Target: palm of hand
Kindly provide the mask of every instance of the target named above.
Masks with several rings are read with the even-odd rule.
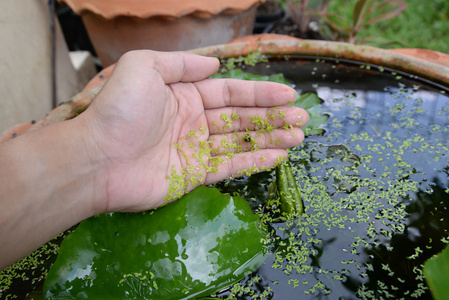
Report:
[[[155,93],[147,87],[135,88],[128,94],[120,95],[119,99],[123,99],[127,103],[117,103],[109,108],[109,112],[104,110],[100,114],[105,118],[103,131],[105,138],[101,143],[102,151],[109,161],[111,166],[108,175],[109,195],[115,195],[109,199],[109,206],[117,210],[136,211],[148,209],[148,201],[150,197],[158,200],[151,205],[156,207],[165,203],[169,189],[170,181],[167,177],[171,176],[173,171],[180,175],[190,162],[186,158],[186,154],[190,155],[199,150],[200,142],[206,142],[208,138],[208,130],[200,135],[188,136],[193,129],[207,128],[207,121],[201,96],[191,83],[178,83],[167,86],[163,85],[164,93]],[[195,148],[180,149],[187,141]],[[151,94],[163,94],[163,97],[155,98]],[[197,185],[206,181],[204,177]],[[149,101],[139,101],[143,98]],[[191,185],[187,191],[192,190]],[[127,110],[125,115],[122,110]]]
[[[93,132],[97,147],[108,162],[105,175],[107,200],[105,211],[139,211],[157,207],[167,202],[176,199],[200,184],[209,184],[231,176],[237,176],[242,169],[264,165],[268,168],[272,167],[279,156],[286,157],[286,151],[278,148],[286,148],[294,146],[302,141],[303,135],[298,125],[293,131],[297,136],[285,130],[278,130],[268,133],[260,133],[256,125],[250,121],[252,115],[265,116],[272,110],[270,106],[286,104],[295,95],[289,88],[271,83],[254,83],[231,80],[205,79],[216,71],[216,66],[212,65],[189,75],[187,65],[180,69],[185,70],[178,78],[167,79],[163,71],[152,68],[135,69],[127,76],[112,76],[91,107],[85,114],[97,123]],[[307,114],[298,108],[290,107],[286,109],[286,117],[271,120],[273,124],[280,127],[284,124],[298,124],[298,117],[307,123]],[[248,129],[253,131],[252,136],[258,140],[258,148],[254,149],[254,144],[243,141],[242,136]],[[129,64],[118,65],[114,73],[126,72]],[[273,139],[282,139],[282,143],[272,143]],[[224,144],[238,146],[220,148]],[[268,99],[265,104],[260,98]],[[116,91],[115,86],[123,87]],[[234,115],[239,116],[231,120]]]

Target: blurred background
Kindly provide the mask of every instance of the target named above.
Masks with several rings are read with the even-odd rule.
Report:
[[[151,38],[142,35],[153,33],[160,34],[151,41],[158,43],[143,47],[158,50],[184,50],[224,43],[243,35],[266,33],[282,34],[301,38],[337,41],[387,48],[422,48],[449,54],[449,0],[424,1],[420,0],[220,0],[213,1],[205,0],[188,1],[180,0],[114,1],[122,6],[131,3],[146,4],[146,10],[141,6],[133,10],[119,6],[111,15],[111,2],[103,0],[39,0],[35,1],[1,1],[0,8],[2,49],[0,53],[4,59],[0,65],[0,72],[3,76],[0,86],[0,132],[18,123],[39,119],[55,107],[79,92],[98,71],[117,60],[124,49],[115,50],[112,46],[129,46],[131,36],[122,29],[130,25],[136,37],[145,42]],[[93,25],[109,30],[113,33],[112,42],[102,36],[98,29],[94,29]],[[185,31],[170,36],[163,30],[177,26]],[[141,16],[151,17],[154,27],[138,27],[147,23]],[[99,50],[100,45],[113,53],[108,57]],[[197,27],[188,33],[186,23]],[[107,12],[98,12],[97,8],[103,6]],[[167,43],[175,41],[179,43],[173,46]],[[163,14],[156,15],[154,7]],[[131,22],[124,18],[131,14]],[[96,13],[91,11],[94,3]],[[117,34],[124,33],[124,38]],[[241,14],[245,19],[239,19]]]

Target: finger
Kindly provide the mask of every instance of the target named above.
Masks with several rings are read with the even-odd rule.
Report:
[[[227,134],[210,135],[209,141],[211,141],[212,153],[214,155],[223,155],[232,153],[232,154],[251,151],[255,151],[263,149],[284,149],[294,147],[300,144],[304,139],[304,134],[302,130],[298,128],[292,128],[291,130],[277,129],[270,132],[261,132],[257,131],[245,132],[238,132]]]
[[[296,98],[296,91],[285,84],[270,82],[254,81],[250,81],[234,79],[208,79],[194,84],[202,97],[205,109],[209,109],[233,106],[241,106],[245,107],[256,106],[265,107],[285,105],[290,102],[293,102]]]
[[[153,70],[157,71],[161,76],[164,82],[167,84],[179,82],[192,82],[202,80],[209,77],[217,72],[220,63],[218,59],[213,57],[207,57],[185,52],[162,52],[147,50],[138,50],[128,52],[121,57],[117,64],[115,72],[123,67],[140,72],[144,74]]]
[[[292,106],[281,106],[283,107],[261,108],[229,107],[218,109],[209,110],[205,111],[209,130],[212,134],[217,133],[231,133],[237,131],[246,131],[266,129],[266,130],[284,127],[286,130],[290,127],[303,127],[308,121],[308,115],[306,111],[300,108]]]
[[[217,172],[213,173],[208,173],[204,184],[210,184],[229,178],[241,177],[242,176],[270,170],[278,164],[286,160],[287,156],[287,151],[283,149],[266,149],[253,152],[248,152],[236,154],[231,158],[225,158],[223,163],[217,168]]]

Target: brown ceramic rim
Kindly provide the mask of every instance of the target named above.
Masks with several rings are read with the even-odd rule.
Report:
[[[381,49],[375,47],[338,42],[311,40],[304,40],[293,38],[269,38],[254,36],[249,36],[232,43],[202,48],[193,50],[192,52],[207,56],[213,56],[226,59],[227,58],[243,56],[247,55],[257,50],[268,56],[277,57],[289,55],[313,57],[318,57],[347,60],[381,66],[408,73],[409,74],[418,76],[449,88],[449,66],[446,61],[439,63],[434,60],[429,60],[424,58],[404,54],[396,51]],[[447,60],[449,55],[441,53],[435,52]]]
[[[426,53],[432,54],[430,60],[422,56],[418,57],[397,52],[373,47],[326,41],[302,40],[286,36],[272,35],[253,35],[241,38],[233,42],[220,45],[191,50],[190,52],[207,56],[213,56],[224,59],[234,57],[244,56],[256,51],[269,56],[280,57],[288,55],[319,57],[348,60],[382,66],[415,75],[449,88],[449,55],[432,51]],[[20,124],[13,127],[0,134],[0,142],[6,141],[20,134],[35,130],[47,125],[73,118],[87,108],[101,89],[104,83],[113,71],[113,65],[103,70],[92,79],[83,91],[55,109],[43,118],[35,122]]]

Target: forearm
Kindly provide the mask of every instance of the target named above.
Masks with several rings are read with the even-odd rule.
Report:
[[[102,211],[100,207],[95,206],[101,196],[98,192],[99,183],[94,171],[99,169],[99,162],[91,158],[95,155],[90,155],[83,142],[83,133],[74,121],[67,121],[22,136],[0,145],[0,210],[0,269],[12,264],[58,234],[82,220]]]

